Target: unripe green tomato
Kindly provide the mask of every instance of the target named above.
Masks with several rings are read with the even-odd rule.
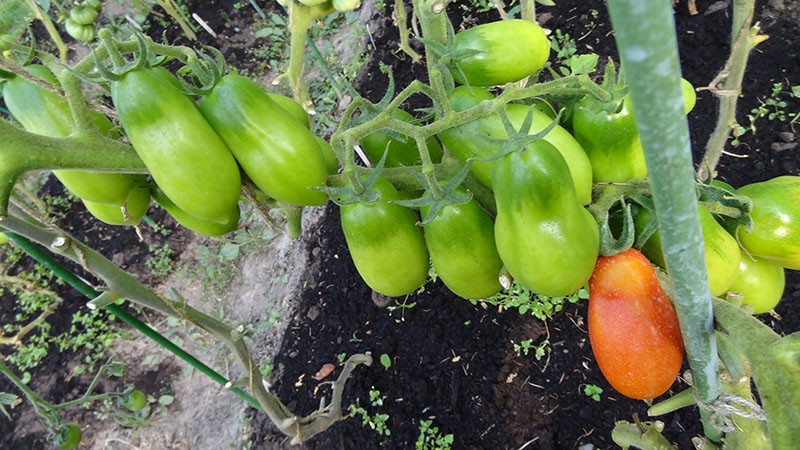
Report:
[[[9,242],[9,238],[8,237],[4,232],[0,232],[0,245],[5,244]]]
[[[223,77],[214,87],[211,92],[200,100],[200,110],[208,122],[223,140],[243,170],[259,189],[279,201],[302,206],[318,206],[324,204],[329,197],[319,189],[325,184],[327,177],[325,162],[313,134],[301,123],[288,114],[269,96],[264,88],[249,78],[231,73]]]
[[[752,210],[750,214],[753,223],[752,230],[747,231],[744,225],[737,230],[737,237],[744,248],[753,256],[768,260],[789,269],[800,270],[800,176],[782,176],[762,182],[749,184],[738,189],[736,193],[750,198],[752,202]]]
[[[707,208],[698,202],[698,211],[705,250],[705,259],[708,276],[708,280],[711,294],[715,296],[720,296],[726,292],[737,277],[739,265],[742,258],[741,252],[735,238],[728,233],[713,217]],[[662,268],[666,268],[665,262],[661,246],[660,234],[657,230],[642,247],[641,251],[649,260]],[[656,220],[650,212],[643,209],[637,215],[635,219],[636,231],[640,232],[649,220]]]
[[[87,210],[96,218],[110,225],[136,225],[146,213],[149,207],[150,201],[150,192],[148,186],[143,184],[130,190],[126,202],[122,205],[94,202],[87,200],[82,200]]]
[[[4,86],[3,96],[7,107],[13,116],[27,131],[46,136],[63,138],[72,134],[75,129],[71,112],[68,103],[64,98],[32,81],[20,76],[13,76]],[[114,173],[93,172],[82,170],[54,170],[54,174],[70,192],[82,199],[95,202],[120,204],[125,201],[130,190],[140,179],[137,175]],[[112,138],[117,137],[111,132],[113,125],[109,119],[99,112],[89,111],[92,122],[100,133]],[[26,71],[56,86],[57,80],[54,74],[45,66],[32,64],[24,67]]]
[[[358,8],[361,4],[361,0],[332,0],[332,5],[337,11],[344,12],[352,11]]]
[[[100,11],[102,7],[101,2],[100,0],[87,0],[83,3],[85,4],[89,6],[90,6],[98,11]]]
[[[93,24],[99,13],[98,10],[91,6],[86,4],[81,5],[74,6],[70,11],[70,19],[77,24],[82,25],[88,25]]]
[[[241,186],[239,168],[231,152],[220,137],[204,118],[193,101],[183,93],[174,75],[162,67],[133,69],[125,74],[120,79],[111,83],[111,96],[121,124],[156,183],[175,204],[189,214],[205,220],[226,223],[229,219],[231,210],[238,207]]]
[[[324,139],[320,137],[315,135],[315,139],[319,147],[323,157],[327,171],[329,175],[336,174],[338,171],[339,166],[339,162],[333,149],[330,143]]]
[[[483,299],[491,296],[503,289],[498,278],[503,265],[495,245],[494,222],[473,197],[466,203],[445,206],[439,212],[424,228],[424,235],[432,263],[440,279],[451,291],[463,298],[470,299]],[[427,217],[430,212],[429,207],[423,209],[423,215]]]
[[[527,20],[513,19],[487,23],[470,28],[455,34],[454,41],[453,66],[450,71],[457,83],[473,86],[492,86],[518,81],[539,71],[548,60],[550,51],[550,42],[541,27],[537,24]]]
[[[548,296],[560,296],[572,294],[585,285],[592,273],[599,251],[599,233],[597,223],[589,212],[578,201],[571,179],[569,168],[560,152],[551,144],[544,140],[539,140],[528,145],[525,151],[510,153],[499,159],[494,166],[493,186],[497,210],[495,221],[495,239],[498,252],[507,270],[519,284],[538,294]]]
[[[95,28],[93,24],[80,24],[68,17],[65,21],[65,29],[69,35],[80,42],[87,43],[93,40],[95,36]]]
[[[184,211],[173,203],[159,187],[153,186],[151,189],[151,194],[156,203],[166,210],[169,215],[182,226],[197,233],[207,236],[220,236],[236,230],[240,216],[240,209],[237,203],[230,211],[227,220],[223,223],[215,222],[202,219],[191,215]]]
[[[403,206],[390,202],[399,198],[399,194],[392,184],[384,178],[379,178],[372,187],[380,193],[380,199],[371,204],[358,202],[341,206],[340,211],[342,228],[353,262],[361,277],[371,289],[383,295],[394,297],[410,294],[426,282],[429,266],[429,258],[421,228],[416,225],[417,218],[413,211]]]
[[[122,406],[133,412],[139,411],[144,408],[147,403],[147,397],[141,390],[135,389],[129,392],[122,402]]]
[[[768,261],[743,255],[740,262],[736,278],[728,291],[738,293],[742,296],[742,304],[751,305],[755,314],[760,314],[772,310],[782,298],[785,287],[785,272],[784,268]]]
[[[336,11],[333,5],[331,0],[326,0],[325,2],[314,6],[309,7],[309,14],[312,19],[320,19],[325,17],[331,14]]]
[[[304,127],[308,128],[310,124],[308,114],[298,102],[291,98],[277,93],[267,92],[268,96],[291,116],[304,125]]]
[[[309,6],[316,6],[323,3],[328,0],[298,0],[302,5]]]
[[[81,443],[82,433],[77,424],[71,423],[60,425],[57,429],[54,444],[61,450],[71,450],[75,448]]]
[[[684,113],[687,114],[692,111],[696,103],[696,99],[697,95],[695,89],[689,81],[683,78],[681,80],[681,84],[684,101]]]

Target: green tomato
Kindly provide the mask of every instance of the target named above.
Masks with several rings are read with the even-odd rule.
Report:
[[[71,423],[60,425],[56,431],[54,444],[61,450],[70,450],[75,448],[81,443],[82,433],[77,424]]]
[[[334,8],[338,11],[345,12],[352,11],[358,8],[361,4],[361,0],[332,0],[332,4]]]
[[[136,225],[146,213],[150,204],[150,191],[144,180],[143,176],[141,185],[130,190],[127,200],[121,204],[114,204],[95,202],[87,200],[83,200],[84,205],[89,212],[96,218],[107,224],[114,225]]]
[[[785,286],[785,272],[784,268],[768,261],[744,255],[741,259],[736,277],[728,292],[739,293],[742,297],[742,304],[751,305],[755,314],[760,314],[772,310],[782,298]]]
[[[391,167],[419,165],[421,160],[416,142],[407,136],[405,140],[395,139],[390,133],[380,130],[365,136],[360,143],[362,149],[372,164],[377,164],[387,151],[385,167]],[[435,138],[431,137],[426,141],[431,159],[435,163],[441,162],[442,150]],[[414,123],[414,117],[406,111],[396,109],[393,114],[395,118],[408,123]]]
[[[373,187],[380,195],[380,199],[371,205],[359,202],[341,206],[340,211],[342,229],[355,266],[362,278],[370,288],[383,295],[394,297],[410,294],[425,283],[429,267],[429,258],[421,228],[416,225],[417,217],[410,209],[390,202],[399,198],[398,192],[387,179],[379,178]]]
[[[9,242],[9,238],[8,237],[4,232],[0,232],[0,245],[5,244]]]
[[[145,394],[141,391],[137,389],[134,389],[126,395],[122,402],[122,406],[133,412],[139,411],[144,408],[147,403],[147,398]]]
[[[236,230],[240,216],[240,209],[238,204],[229,212],[227,220],[222,223],[210,221],[198,218],[187,213],[173,203],[159,187],[155,186],[151,188],[151,194],[156,203],[161,207],[182,226],[197,233],[207,236],[220,236]]]
[[[571,123],[573,134],[589,157],[593,171],[593,181],[598,182],[624,182],[638,178],[645,178],[648,172],[631,100],[628,95],[609,101],[601,101],[591,95],[587,95],[578,101],[572,109]],[[682,80],[682,90],[684,97],[684,112],[687,113],[693,108],[696,98],[693,87],[686,80]]]
[[[70,11],[70,19],[77,24],[82,25],[90,25],[94,22],[97,17],[99,13],[98,9],[97,9],[90,5],[86,4],[82,4],[73,7]]]
[[[720,296],[726,292],[737,277],[740,261],[742,257],[737,240],[725,230],[714,218],[708,209],[702,204],[698,203],[698,211],[705,250],[705,259],[708,276],[708,280],[711,294],[715,296]],[[643,246],[641,250],[648,259],[662,268],[666,268],[661,245],[660,233],[656,230]],[[637,233],[642,231],[648,221],[656,219],[649,211],[643,209],[636,215],[635,224]]]
[[[506,139],[508,136],[499,116],[494,114],[455,128],[448,129],[438,135],[448,151],[464,162],[471,157],[484,158],[491,157],[501,149],[501,145],[476,139],[475,135],[496,140]],[[588,204],[591,200],[592,178],[592,168],[588,157],[579,143],[566,129],[556,124],[542,139],[555,146],[566,160],[577,196],[581,204]],[[449,98],[455,111],[463,111],[493,97],[488,91],[477,87],[460,86],[455,89]],[[492,188],[492,170],[497,161],[474,161],[471,167],[472,174],[485,186]],[[535,134],[542,131],[552,123],[553,119],[539,107],[532,107],[530,134]],[[514,128],[520,129],[531,107],[527,105],[509,104],[505,110]]]
[[[489,214],[473,198],[465,203],[445,206],[439,212],[424,228],[424,236],[433,266],[442,282],[453,292],[463,298],[470,299],[480,299],[490,297],[503,289],[498,278],[503,265],[495,245],[494,222]],[[430,208],[423,208],[423,215],[428,216]]]
[[[319,148],[326,166],[327,173],[330,175],[336,174],[338,170],[339,166],[339,162],[337,157],[330,143],[324,139],[316,135],[314,136]]]
[[[266,92],[268,96],[292,117],[304,125],[305,128],[308,128],[310,124],[307,112],[303,108],[298,102],[291,98],[283,95],[270,92]]]
[[[550,143],[541,139],[529,145],[526,151],[507,154],[495,164],[493,182],[497,213],[495,220],[495,238],[498,252],[508,271],[519,283],[538,295],[559,296],[571,294],[585,285],[592,273],[599,251],[599,233],[597,224],[591,214],[580,205],[570,178],[569,168],[560,152]]]
[[[201,219],[223,223],[229,222],[230,212],[237,206],[241,189],[239,167],[223,141],[203,117],[192,100],[184,95],[175,77],[163,67],[153,67],[128,71],[117,81],[111,82],[111,96],[121,124],[132,144],[157,184],[178,207],[190,214]]]
[[[548,60],[550,52],[550,43],[542,28],[534,22],[518,19],[497,21],[476,26],[454,34],[454,63],[451,68],[451,72],[457,83],[473,86],[492,86],[518,81],[539,71]]]
[[[323,156],[312,133],[277,104],[260,85],[246,77],[229,73],[219,81],[208,95],[200,99],[200,111],[232,152],[242,169],[258,188],[274,199],[295,205],[312,206],[323,205],[327,200],[327,195],[319,189],[325,184],[328,174]]]
[[[737,231],[737,237],[742,245],[750,255],[767,260],[789,269],[800,270],[800,176],[782,176],[762,182],[749,184],[738,189],[736,193],[750,198],[752,203],[751,217],[753,224],[751,231],[742,226]]]
[[[697,94],[695,89],[693,85],[686,79],[682,78],[681,81],[682,92],[684,101],[684,113],[687,114],[692,111],[696,103]]]
[[[75,39],[83,43],[88,43],[94,39],[96,30],[94,24],[81,24],[75,21],[71,18],[67,18],[64,23],[66,32]]]
[[[62,97],[34,82],[19,76],[14,76],[4,84],[3,97],[7,107],[13,116],[27,131],[45,136],[62,138],[70,135],[75,129],[71,112],[67,101]],[[70,192],[84,200],[121,205],[126,199],[130,190],[141,181],[141,175],[93,172],[82,170],[55,170],[54,174]],[[57,85],[56,77],[43,65],[29,65],[24,68],[32,74],[52,84]],[[109,119],[98,112],[91,111],[91,119],[101,134],[107,135],[111,132],[113,125]]]

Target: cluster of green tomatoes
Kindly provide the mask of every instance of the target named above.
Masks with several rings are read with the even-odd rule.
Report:
[[[153,199],[183,226],[204,235],[217,236],[236,230],[240,215],[241,170],[259,191],[277,202],[302,206],[321,205],[327,200],[326,194],[308,186],[323,186],[330,169],[335,171],[335,157],[326,142],[312,134],[308,127],[308,118],[302,107],[290,98],[269,92],[251,79],[232,73],[225,75],[198,101],[185,94],[176,76],[161,66],[142,66],[122,73],[110,82],[110,95],[122,129],[146,167],[148,174],[110,173],[81,170],[55,170],[54,174],[67,189],[81,200],[91,214],[104,222],[115,225],[136,225],[146,213]],[[27,131],[52,137],[68,137],[76,130],[67,100],[38,81],[58,87],[57,80],[45,66],[32,64],[25,67],[32,77],[13,75],[4,82],[3,98],[13,116]],[[102,135],[117,139],[121,134],[107,117],[91,110],[92,123]]]

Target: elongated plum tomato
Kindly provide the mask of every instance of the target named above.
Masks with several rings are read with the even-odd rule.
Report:
[[[313,134],[300,122],[274,101],[263,87],[249,78],[231,73],[223,77],[214,87],[211,92],[199,101],[200,111],[229,148],[243,170],[259,189],[276,200],[297,205],[316,206],[324,204],[329,197],[317,188],[324,185],[328,173],[323,155]]]
[[[516,19],[496,21],[476,26],[457,33],[454,37],[455,51],[453,55],[454,65],[451,72],[456,82],[473,86],[486,86],[499,85],[520,80],[539,71],[548,60],[550,51],[550,42],[543,30],[538,24],[525,20]]]
[[[241,188],[239,167],[223,141],[203,117],[192,99],[185,95],[173,74],[161,67],[133,69],[126,73],[118,80],[111,83],[111,96],[121,124],[134,147],[157,184],[171,200],[183,210],[198,218],[223,223],[228,220],[231,210],[237,207]]]
[[[526,151],[509,153],[496,162],[493,169],[494,196],[497,208],[495,223],[495,240],[498,252],[507,270],[519,284],[538,294],[550,296],[569,295],[583,287],[592,273],[599,250],[599,234],[597,224],[592,216],[578,201],[568,166],[560,152],[551,144],[543,139],[528,144]]]
[[[353,261],[360,275],[369,287],[381,294],[394,297],[409,294],[422,285],[426,280],[429,267],[429,258],[422,231],[416,224],[417,218],[412,210],[390,201],[399,199],[400,195],[391,183],[386,178],[379,178],[372,187],[379,192],[380,197],[375,203],[369,204],[357,202],[341,206],[340,211],[342,229]]]
[[[424,228],[424,235],[432,263],[439,277],[451,291],[463,298],[470,299],[481,299],[494,295],[502,289],[498,278],[503,265],[495,245],[494,223],[490,215],[472,198],[466,203],[446,205]],[[430,207],[423,207],[423,214],[427,217],[430,213]]]
[[[683,345],[677,316],[650,263],[642,253],[633,248],[616,255],[599,258],[589,282],[588,328],[591,347],[601,371],[608,382],[623,395],[636,399],[652,399],[666,392],[678,376],[683,359]]]

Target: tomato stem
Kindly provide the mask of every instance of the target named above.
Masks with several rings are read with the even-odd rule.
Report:
[[[287,70],[287,74],[294,96],[307,112],[312,115],[316,114],[306,85],[302,78],[306,45],[306,40],[313,21],[310,8],[295,1],[290,1],[288,6],[289,16],[289,26],[291,35],[290,40],[290,51],[289,64]]]
[[[731,132],[736,124],[736,106],[741,91],[744,74],[750,52],[764,38],[758,35],[758,25],[751,27],[754,11],[754,0],[736,0],[734,4],[734,16],[732,32],[731,53],[724,68],[710,84],[709,88],[720,101],[719,112],[716,128],[707,141],[703,158],[697,172],[698,179],[705,180],[713,178],[715,170]]]

